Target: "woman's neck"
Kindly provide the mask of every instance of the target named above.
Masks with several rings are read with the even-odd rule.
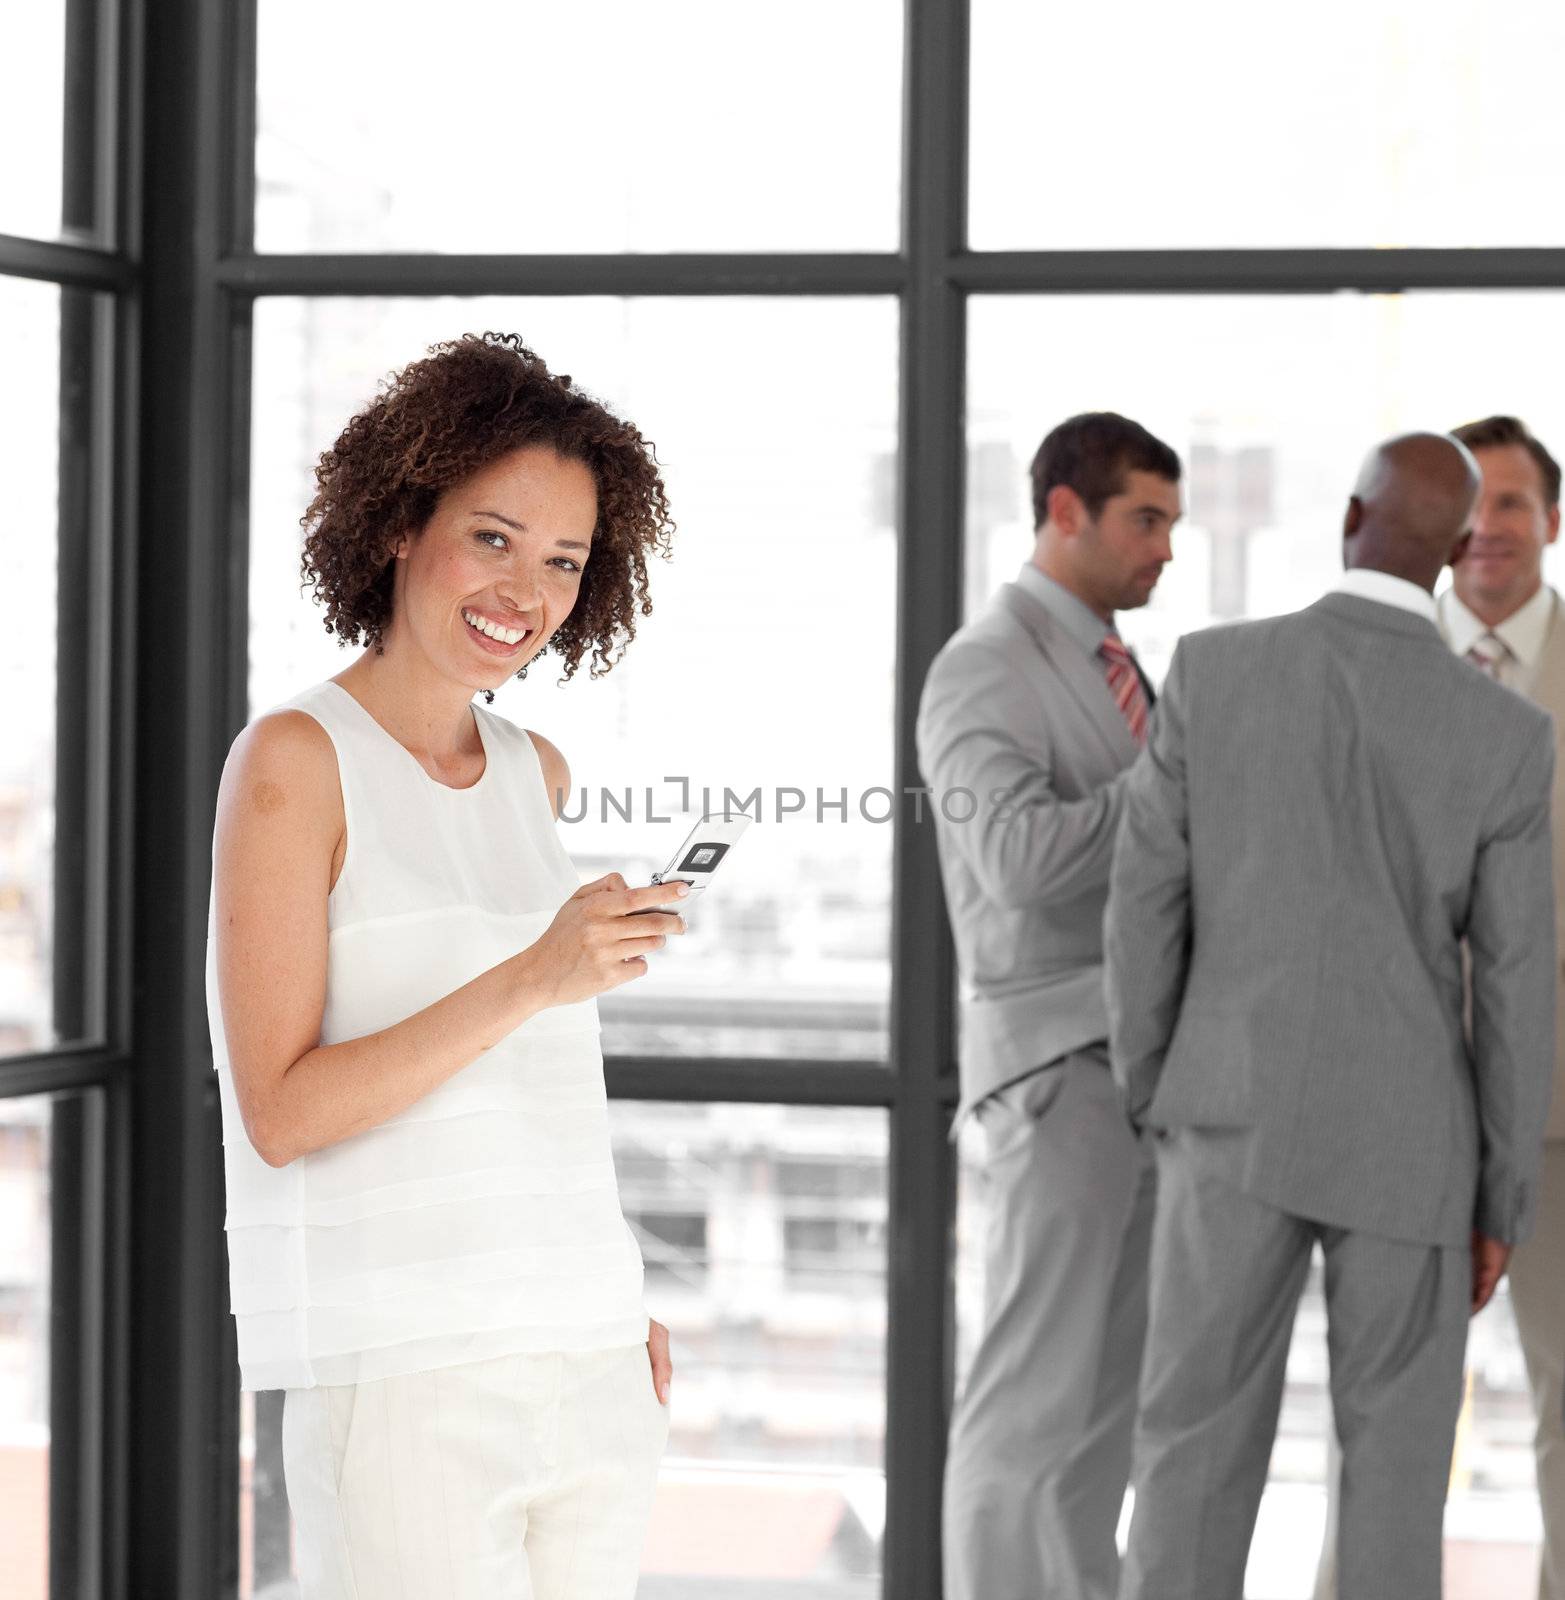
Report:
[[[471,710],[472,688],[432,674],[426,662],[417,671],[390,638],[383,641],[386,653],[378,655],[372,646],[333,679],[362,703],[382,726],[410,751],[438,769],[455,768],[478,748],[476,730]]]

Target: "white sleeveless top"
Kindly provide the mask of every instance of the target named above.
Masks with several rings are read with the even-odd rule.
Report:
[[[621,1214],[612,1159],[595,999],[542,1010],[426,1096],[377,1127],[274,1169],[249,1144],[234,1091],[218,996],[212,914],[208,911],[207,1006],[223,1114],[231,1295],[245,1390],[349,1383],[523,1352],[582,1350],[638,1343],[647,1339],[640,1252]],[[342,687],[327,680],[282,703],[320,721],[335,745],[346,817],[347,855],[328,901],[329,947],[321,1045],[357,1038],[405,1019],[536,940],[580,881],[560,841],[535,748],[525,730],[475,704],[473,709],[487,757],[481,780],[464,790],[443,786]]]

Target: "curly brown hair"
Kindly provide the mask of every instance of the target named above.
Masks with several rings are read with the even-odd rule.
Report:
[[[383,654],[382,639],[393,609],[393,550],[399,536],[420,534],[442,494],[494,460],[522,446],[544,444],[590,468],[597,489],[598,518],[575,606],[532,665],[551,650],[563,660],[563,682],[591,652],[590,678],[614,666],[635,634],[634,613],[651,614],[645,554],[650,550],[667,559],[673,526],[654,446],[633,426],[575,387],[569,375],[555,373],[515,334],[484,332],[429,346],[427,355],[394,372],[371,403],[353,417],[315,467],[317,492],[303,518],[302,577],[326,609],[324,627],[347,644],[365,643]]]

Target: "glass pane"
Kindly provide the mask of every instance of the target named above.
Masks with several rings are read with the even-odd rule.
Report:
[[[5,738],[0,741],[0,1055],[50,1048],[59,1038],[54,979],[57,920],[55,872],[58,558],[59,548],[62,293],[55,285],[0,277],[0,347],[6,351],[7,380],[0,398],[0,420],[10,460],[29,463],[28,470],[8,474],[8,508],[0,545],[7,580],[0,587],[0,703],[5,704]]]
[[[646,1600],[878,1600],[884,1516],[887,1117],[882,1111],[745,1105],[693,1106],[615,1101],[611,1107],[623,1204],[646,1260],[648,1310],[671,1328],[675,1372],[672,1427],[638,1593]]]
[[[1565,225],[1552,197],[1565,152],[1565,127],[1554,111],[1565,44],[1565,11],[1548,0],[1528,0],[1484,12],[1481,25],[1458,0],[1435,0],[1414,8],[1333,0],[1292,12],[1239,0],[1134,8],[1039,5],[1026,0],[973,0],[970,235],[975,248],[1047,248],[1560,245]]]
[[[66,40],[66,0],[31,0],[26,4],[0,6],[0,62],[5,62],[4,92],[0,94],[0,148],[14,155],[6,161],[4,182],[0,184],[0,232],[52,239],[61,233]],[[25,159],[13,158],[25,150]]]
[[[239,1600],[296,1600],[299,1594],[292,1547],[292,1525],[286,1495],[282,1449],[282,1419],[284,1390],[240,1393],[239,1541],[240,1545]]]
[[[1077,411],[1114,408],[1142,422],[1175,448],[1186,465],[1186,517],[1174,533],[1174,557],[1147,608],[1121,615],[1121,629],[1158,680],[1180,633],[1229,617],[1276,614],[1309,603],[1333,583],[1341,569],[1341,517],[1362,456],[1379,438],[1409,428],[1447,428],[1497,411],[1521,415],[1555,452],[1565,451],[1565,396],[1537,353],[1565,335],[1565,295],[1553,292],[1474,293],[1390,296],[1248,297],[1022,297],[974,301],[970,336],[966,611],[971,616],[1032,552],[1033,528],[1027,468],[1041,438],[1057,422]],[[1557,544],[1545,553],[1545,575],[1558,586],[1565,580],[1565,554]]]
[[[49,1600],[50,1447],[50,1334],[52,1229],[51,1184],[51,1097],[0,1100],[0,1547],[5,1553],[0,1593],[7,1600]]]
[[[595,252],[893,250],[898,228],[902,6],[895,0],[801,0],[786,12],[701,0],[664,8],[618,0],[592,6],[517,5],[508,0],[450,0],[438,8],[400,3],[378,7],[373,27],[348,0],[260,0],[256,244],[267,251]]]
[[[894,655],[896,316],[892,302],[783,300],[267,301],[257,304],[251,533],[251,706],[257,712],[346,667],[358,652],[337,649],[299,585],[299,515],[310,500],[313,462],[388,370],[418,356],[430,341],[485,328],[518,328],[544,357],[633,418],[658,447],[678,525],[672,561],[650,563],[654,606],[620,664],[593,684],[584,669],[563,689],[547,668],[502,688],[493,709],[553,739],[570,762],[573,790],[560,829],[585,881],[614,869],[639,883],[664,866],[696,816],[723,807],[725,789],[759,815],[724,872],[648,975],[601,998],[605,1051],[848,1057],[884,1056],[889,979],[893,659]]]
[[[1341,522],[1360,459],[1376,440],[1405,428],[1445,428],[1495,412],[1521,414],[1553,450],[1565,449],[1565,400],[1538,353],[1565,332],[1565,294],[1520,292],[1293,298],[1184,297],[1012,298],[975,301],[971,310],[966,612],[973,616],[1030,555],[1034,542],[1027,467],[1044,432],[1074,411],[1111,408],[1138,419],[1174,446],[1185,462],[1187,518],[1174,533],[1174,557],[1148,606],[1118,619],[1154,678],[1160,678],[1179,635],[1221,619],[1281,613],[1312,602],[1341,571]],[[1470,1400],[1461,1424],[1447,1516],[1447,1594],[1457,1600],[1529,1590],[1540,1532],[1531,1458],[1530,1405],[1512,1318],[1503,1296],[1475,1322],[1469,1349]],[[1319,1273],[1312,1274],[1297,1323],[1280,1428],[1251,1562],[1251,1592],[1276,1600],[1308,1595],[1323,1515],[1327,1401]],[[982,1132],[967,1130],[958,1301],[961,1358],[969,1360],[982,1318]],[[1558,545],[1545,554],[1545,577],[1560,588],[1565,568]]]

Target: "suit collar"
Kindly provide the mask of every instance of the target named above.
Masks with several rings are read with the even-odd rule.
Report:
[[[1357,623],[1429,641],[1444,646],[1437,624],[1431,618],[1415,613],[1400,606],[1341,591],[1333,591],[1320,598],[1307,610],[1324,611]]]
[[[1438,613],[1432,593],[1407,579],[1371,567],[1350,567],[1344,570],[1333,587],[1332,592],[1350,594],[1408,611],[1438,623]]]
[[[1070,637],[1074,638],[1089,657],[1094,657],[1105,637],[1114,630],[1112,624],[1103,620],[1079,597],[1046,574],[1030,560],[1022,564],[1015,581],[1022,590],[1038,600]]]
[[[1113,699],[1100,663],[1088,656],[1040,600],[1015,582],[1006,582],[997,593],[995,603],[1009,612],[1020,622],[1054,672],[1077,702],[1088,720],[1103,738],[1106,748],[1120,765],[1128,765],[1139,753],[1140,747],[1132,736],[1124,715]]]

